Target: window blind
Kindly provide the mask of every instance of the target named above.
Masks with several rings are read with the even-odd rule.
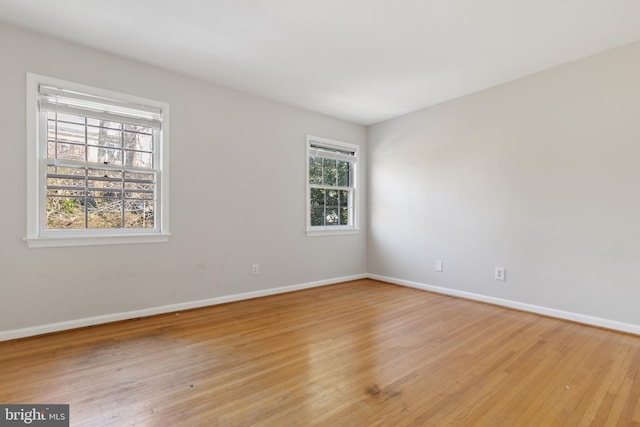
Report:
[[[350,150],[340,147],[335,147],[328,145],[324,144],[320,144],[311,142],[309,145],[309,156],[320,157],[337,160],[353,161],[356,156],[356,151]]]
[[[161,129],[162,119],[162,112],[160,108],[130,103],[53,87],[44,85],[39,85],[39,102],[41,110],[83,116],[89,115],[93,118],[145,126],[157,129]]]

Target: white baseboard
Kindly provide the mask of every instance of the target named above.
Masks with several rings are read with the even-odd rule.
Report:
[[[306,289],[367,278],[368,274],[360,274],[330,279],[256,291],[211,298],[137,310],[78,319],[43,325],[6,331],[0,331],[0,341],[4,341],[72,329],[118,321],[149,316],[232,302]]]
[[[355,275],[262,290],[174,304],[131,311],[91,317],[19,329],[4,331],[0,331],[0,341],[4,341],[55,332],[112,322],[209,306],[306,289],[339,283],[347,281],[369,278],[389,283],[471,300],[483,302],[557,318],[633,334],[640,335],[640,326],[608,319],[570,312],[504,299],[447,288],[435,286],[407,280],[372,274]]]
[[[454,296],[466,299],[483,302],[519,310],[571,321],[633,334],[640,335],[640,325],[636,325],[603,318],[559,310],[542,306],[535,305],[468,292],[425,284],[373,274],[369,274],[368,278],[399,285],[414,288],[446,295]]]

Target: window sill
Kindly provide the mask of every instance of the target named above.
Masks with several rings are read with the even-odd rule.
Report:
[[[312,229],[306,231],[306,235],[310,237],[325,236],[346,235],[359,234],[359,228],[349,228],[347,229],[328,229],[316,230]]]
[[[40,237],[24,238],[28,248],[62,247],[83,246],[112,245],[127,244],[156,243],[164,243],[169,241],[170,234],[158,234],[142,235],[139,234],[135,235],[81,236],[53,237]]]

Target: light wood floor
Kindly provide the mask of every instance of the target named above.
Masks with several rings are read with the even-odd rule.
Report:
[[[613,332],[369,280],[362,280],[293,293],[0,343],[0,403],[70,403],[71,425],[78,426],[442,426],[640,426],[640,337]]]

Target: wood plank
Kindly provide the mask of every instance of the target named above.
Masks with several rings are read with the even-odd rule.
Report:
[[[188,426],[412,426],[438,425],[491,426],[640,425],[640,337],[375,281],[360,280],[319,288],[0,343],[0,403],[69,403],[73,426],[183,425]]]

